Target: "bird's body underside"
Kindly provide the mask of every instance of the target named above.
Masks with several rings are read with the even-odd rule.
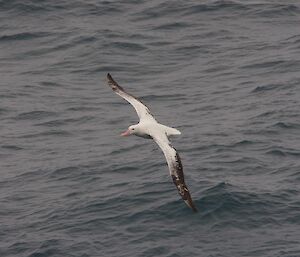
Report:
[[[145,138],[152,138],[151,135],[151,134],[155,134],[155,132],[164,134],[168,137],[178,135],[182,134],[181,133],[180,131],[174,128],[163,125],[155,121],[156,122],[149,122],[151,123],[145,122],[139,122],[137,125],[139,129],[141,132],[137,133],[134,135],[142,137],[149,136]]]
[[[169,169],[170,174],[177,189],[182,198],[189,207],[195,212],[197,211],[185,182],[181,160],[175,148],[171,144],[168,137],[182,134],[179,130],[160,124],[156,120],[152,115],[147,107],[143,103],[133,96],[129,94],[120,86],[113,79],[109,73],[107,76],[108,83],[115,93],[119,95],[131,104],[135,109],[141,121],[138,124],[130,126],[127,131],[122,134],[123,136],[127,136],[132,134],[141,137],[145,138],[152,139],[156,142],[163,152],[165,156]]]

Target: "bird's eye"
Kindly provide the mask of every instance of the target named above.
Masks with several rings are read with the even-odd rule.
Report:
[[[131,129],[134,130],[134,128]]]

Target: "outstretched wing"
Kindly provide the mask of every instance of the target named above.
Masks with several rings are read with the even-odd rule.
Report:
[[[127,93],[122,87],[118,85],[118,84],[112,77],[108,72],[107,76],[108,84],[112,89],[113,91],[131,104],[135,109],[137,113],[140,120],[146,119],[150,119],[155,120],[153,116],[151,114],[147,106],[145,106],[142,102],[132,95]]]
[[[191,196],[187,187],[184,180],[184,175],[181,160],[176,150],[170,143],[166,135],[161,135],[157,136],[155,135],[151,135],[153,139],[159,146],[162,150],[165,156],[169,168],[170,174],[176,187],[177,187],[178,191],[182,198],[189,207],[195,212],[197,212],[196,206],[194,204],[192,200]]]

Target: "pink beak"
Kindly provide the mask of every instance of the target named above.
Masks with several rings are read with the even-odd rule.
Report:
[[[128,130],[122,133],[121,132],[121,136],[129,136],[130,134],[130,130]]]

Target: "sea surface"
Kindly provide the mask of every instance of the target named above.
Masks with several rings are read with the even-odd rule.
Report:
[[[201,1],[165,0],[105,0],[0,0],[0,257],[187,257],[300,257],[300,1],[296,0],[205,0]],[[152,140],[135,137],[123,138],[119,136],[130,125],[139,122],[134,109],[107,86],[105,77],[108,72],[128,91],[141,99],[161,123],[178,128],[183,134],[171,140],[182,158],[186,182],[199,211],[195,214],[183,202],[173,184],[162,152]]]

